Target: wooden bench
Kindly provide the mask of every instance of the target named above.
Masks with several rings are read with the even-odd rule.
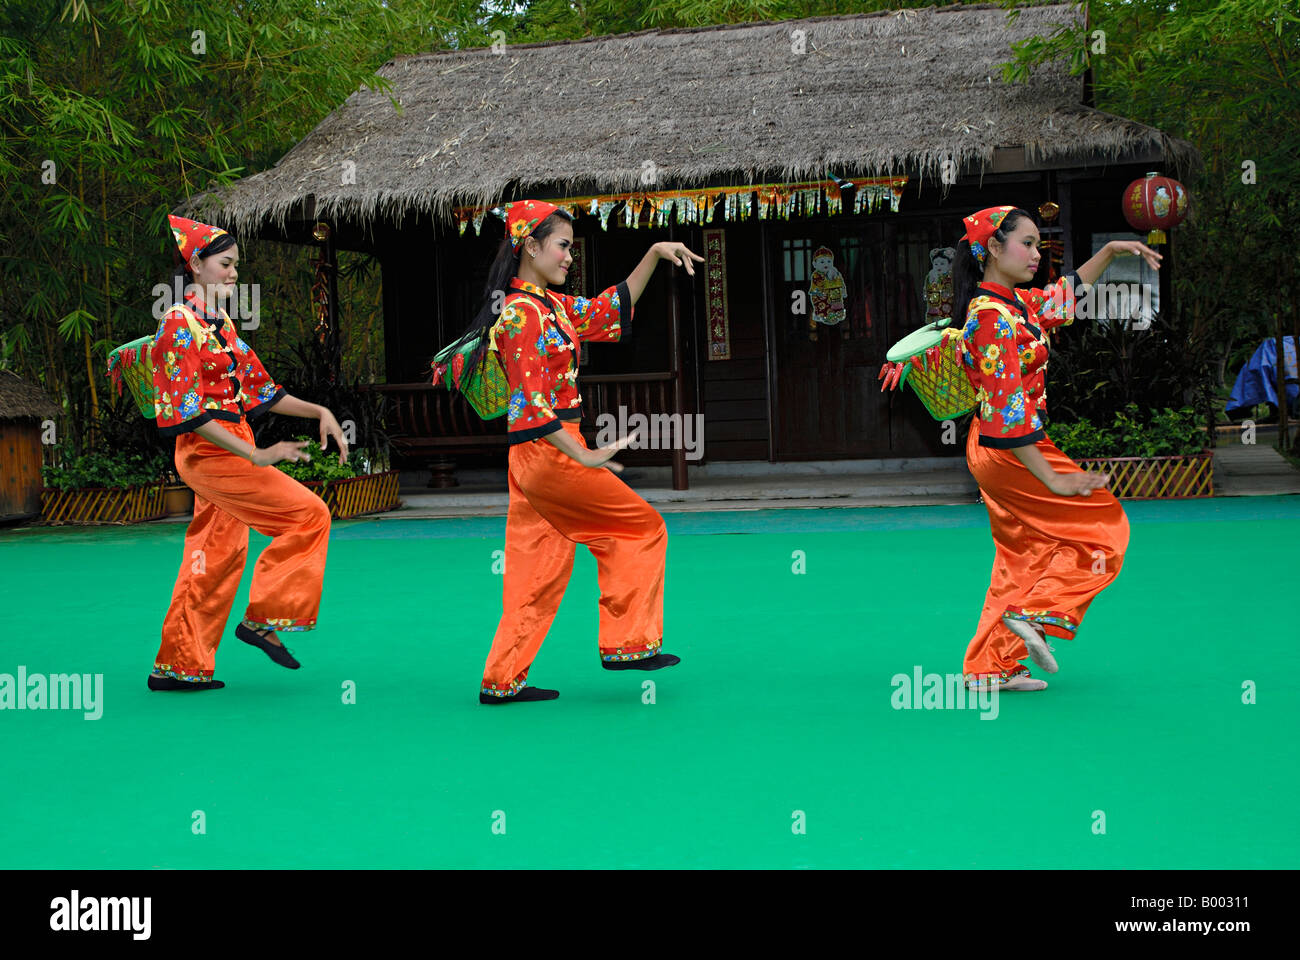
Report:
[[[461,394],[423,382],[367,385],[362,388],[387,397],[387,422],[392,446],[404,456],[423,463],[431,469],[430,488],[445,488],[459,485],[454,475],[456,454],[474,454],[506,449],[507,445],[507,422],[505,417],[484,421],[479,417]]]
[[[385,395],[388,402],[387,425],[393,447],[403,455],[427,464],[431,470],[430,488],[456,487],[454,455],[486,453],[507,448],[507,418],[482,421],[461,394],[424,382],[364,385],[362,389]],[[627,415],[668,413],[673,410],[677,384],[671,372],[581,376],[578,383],[583,395],[583,433],[590,445],[595,440],[597,418],[606,411],[616,416],[621,407]],[[672,464],[674,489],[686,489],[686,460],[682,450],[626,450],[618,458],[627,464]]]

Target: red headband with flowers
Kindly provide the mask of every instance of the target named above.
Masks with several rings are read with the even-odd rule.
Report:
[[[1016,208],[1010,206],[997,206],[983,209],[962,219],[966,232],[961,239],[968,240],[972,252],[982,265],[987,254],[986,241],[998,228],[1008,213]]]
[[[218,237],[228,233],[223,229],[210,225],[169,214],[169,221],[172,232],[186,270],[190,270],[190,258],[196,252],[200,253]]]
[[[514,250],[518,250],[524,239],[530,235],[539,223],[558,209],[556,205],[544,201],[532,200],[523,200],[505,204],[506,218],[506,235]]]

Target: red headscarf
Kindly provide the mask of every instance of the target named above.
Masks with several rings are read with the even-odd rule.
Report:
[[[995,232],[1008,213],[1016,208],[1009,206],[998,206],[986,208],[964,218],[962,222],[965,227],[965,233],[961,239],[969,241],[972,252],[983,265],[987,252],[986,244],[989,237]]]
[[[505,204],[506,218],[506,235],[510,242],[513,250],[517,250],[525,238],[530,235],[539,223],[559,208],[555,205],[544,201],[526,199]]]
[[[168,219],[179,251],[186,270],[190,270],[190,258],[196,252],[200,253],[218,237],[228,232],[217,227],[169,214]]]

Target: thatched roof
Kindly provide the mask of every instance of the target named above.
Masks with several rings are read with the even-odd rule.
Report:
[[[1025,7],[1011,24],[1006,9],[985,4],[689,29],[657,30],[563,42],[436,52],[399,58],[380,68],[404,110],[399,114],[386,95],[362,88],[334,111],[272,168],[186,202],[177,212],[210,219],[241,233],[256,233],[264,220],[284,225],[295,206],[314,194],[314,215],[362,223],[415,210],[446,217],[454,206],[492,204],[541,186],[573,193],[648,189],[641,178],[648,161],[658,170],[658,189],[729,182],[908,173],[937,181],[943,159],[987,167],[997,146],[1022,146],[1028,162],[1069,156],[1096,163],[1134,151],[1155,151],[1179,167],[1196,162],[1195,148],[1158,130],[1082,106],[1083,84],[1064,63],[1038,68],[1028,84],[1005,85],[995,65],[1011,59],[1010,43],[1032,35],[1044,35],[1080,16],[1070,3]],[[805,31],[806,53],[792,52],[795,30]],[[355,164],[355,183],[343,183],[346,163]]]
[[[11,371],[0,370],[0,419],[36,418],[41,419],[58,415],[62,411],[45,393],[39,386],[23,380]]]

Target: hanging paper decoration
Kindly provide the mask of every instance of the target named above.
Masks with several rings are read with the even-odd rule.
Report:
[[[844,180],[831,179],[785,184],[757,184],[716,188],[704,191],[698,189],[654,191],[569,198],[551,201],[576,217],[582,213],[600,217],[601,230],[607,230],[612,211],[621,204],[624,225],[634,229],[640,227],[642,210],[648,205],[647,226],[662,227],[671,223],[675,208],[677,224],[705,224],[713,221],[715,208],[721,200],[723,222],[745,221],[756,215],[761,219],[790,219],[791,215],[814,216],[822,213],[823,199],[827,215],[845,212],[843,189],[853,189],[851,206],[853,214],[872,213],[887,199],[893,212],[897,212],[907,183],[906,176]],[[462,236],[467,223],[472,223],[477,234],[490,207],[459,207],[452,211]],[[1186,207],[1186,196],[1178,185],[1180,201]]]
[[[941,319],[950,319],[952,315],[953,290],[952,286],[951,267],[956,255],[956,250],[952,247],[930,249],[931,268],[925,279],[924,292],[924,302],[926,321],[931,322]]]
[[[1064,263],[1063,227],[1052,225],[1061,211],[1059,205],[1052,201],[1046,201],[1037,207],[1040,218],[1040,248],[1046,256],[1048,268],[1047,283],[1051,285],[1060,275],[1059,270]]]
[[[771,194],[773,207],[772,212],[774,217],[778,217],[781,219],[789,219],[790,203],[792,197],[792,193],[787,187],[777,186],[772,188]]]
[[[714,207],[717,201],[717,196],[713,194],[701,193],[694,198],[697,210],[697,224],[703,224],[711,221]]]
[[[827,214],[831,215],[840,213],[842,209],[842,193],[840,185],[832,181],[825,189],[826,202],[827,206]]]
[[[651,194],[644,197],[644,204],[648,209],[648,226],[652,228],[658,226],[657,221],[660,215],[663,201],[661,197]]]
[[[812,271],[809,289],[809,295],[812,305],[812,313],[809,320],[810,340],[817,340],[816,325],[820,324],[831,326],[841,323],[847,315],[845,300],[847,288],[842,275],[834,265],[834,253],[829,247],[821,246],[814,251],[812,259]]]
[[[1163,244],[1167,242],[1166,230],[1182,222],[1188,210],[1188,197],[1182,185],[1173,179],[1150,172],[1144,177],[1129,184],[1125,191],[1122,206],[1124,216],[1133,229],[1148,231],[1147,244]]]
[[[726,287],[725,229],[713,228],[703,230],[706,265],[706,294],[708,333],[708,344],[706,356],[708,360],[726,360],[731,358]]]
[[[568,272],[566,291],[567,295],[587,297],[587,248],[586,239],[582,237],[575,237],[571,249],[572,261]]]
[[[657,219],[657,225],[661,227],[667,225],[677,199],[671,196],[667,197],[657,197],[658,205],[656,209]]]
[[[635,229],[639,227],[640,214],[645,203],[645,199],[644,195],[635,195],[628,198],[625,203],[625,224]]]

